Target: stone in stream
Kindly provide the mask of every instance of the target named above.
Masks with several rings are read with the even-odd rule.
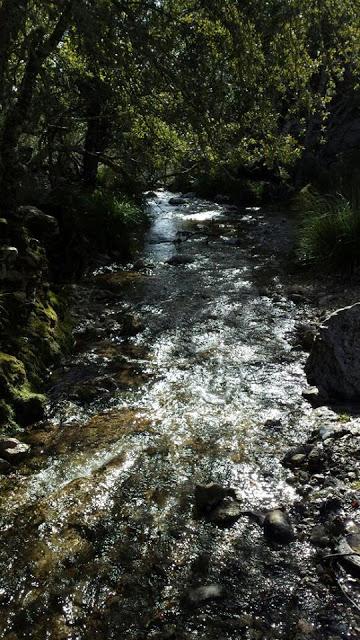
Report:
[[[218,600],[224,597],[224,590],[222,586],[218,584],[214,583],[206,586],[202,586],[195,588],[189,590],[185,599],[187,604],[191,606],[198,606],[206,603],[213,600]]]
[[[204,514],[208,514],[221,504],[226,497],[231,497],[236,499],[236,495],[234,489],[224,487],[216,483],[212,483],[205,485],[201,485],[199,484],[195,486],[195,505],[198,512]]]
[[[235,524],[242,514],[241,506],[238,502],[228,498],[225,498],[222,502],[211,511],[207,519],[212,523],[220,527],[225,528],[230,527]]]
[[[330,544],[330,539],[324,526],[320,524],[321,525],[315,525],[312,530],[310,536],[310,542],[315,546],[324,547],[328,547]]]
[[[338,310],[329,316],[320,327],[305,368],[309,383],[319,388],[321,394],[330,399],[339,399],[349,401],[360,401],[360,303],[355,304]]]
[[[293,448],[288,451],[285,455],[282,461],[282,464],[287,467],[300,467],[304,465],[307,461],[309,455],[313,447],[312,445],[300,445]]]
[[[30,450],[30,446],[20,441],[15,438],[6,437],[2,437],[0,440],[0,456],[6,460],[7,462],[16,463],[24,459]]]
[[[182,254],[178,254],[173,256],[166,261],[168,265],[175,266],[177,266],[189,264],[193,263],[195,261],[193,257],[188,255]]]
[[[11,464],[7,461],[1,458],[0,459],[0,474],[3,475],[4,475],[10,472],[12,467],[11,468]]]
[[[288,516],[282,509],[273,509],[265,514],[263,525],[264,535],[269,539],[279,543],[289,543],[295,539],[295,534]]]
[[[186,199],[181,197],[173,197],[169,199],[169,204],[173,206],[177,206],[186,204]]]

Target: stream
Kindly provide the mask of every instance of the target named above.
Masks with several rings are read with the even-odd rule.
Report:
[[[293,244],[291,225],[282,212],[234,208],[193,198],[178,206],[169,204],[171,193],[160,191],[148,201],[151,221],[142,252],[132,264],[101,267],[73,289],[74,313],[77,320],[75,352],[64,366],[53,372],[50,383],[48,420],[26,434],[33,453],[14,475],[1,479],[0,627],[4,640],[87,640],[104,639],[245,640],[358,638],[351,608],[335,584],[320,579],[314,556],[298,507],[300,499],[290,471],[280,463],[290,447],[305,440],[310,431],[324,422],[324,414],[312,408],[303,398],[305,353],[294,347],[296,324],[310,313],[306,301],[289,294],[291,283],[286,257]],[[234,488],[245,511],[286,507],[298,536],[289,546],[266,541],[261,528],[251,519],[243,516],[231,527],[221,528],[194,513],[194,485],[215,482]],[[189,590],[208,585],[221,585],[224,597],[191,606],[186,598]]]

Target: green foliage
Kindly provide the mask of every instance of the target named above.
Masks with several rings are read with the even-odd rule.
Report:
[[[66,189],[54,192],[46,206],[58,216],[64,238],[67,239],[67,244],[78,248],[87,246],[87,250],[91,249],[95,256],[97,250],[107,251],[124,249],[129,239],[129,233],[137,227],[146,223],[146,213],[143,207],[125,197],[99,187],[93,193],[82,189]]]
[[[12,0],[1,0],[0,5],[0,99],[3,92],[0,120],[0,187],[2,173],[12,177],[14,197],[21,197],[22,171],[30,178],[26,183],[47,189],[57,187],[62,181],[96,187],[101,166],[106,166],[119,176],[125,193],[131,196],[145,187],[170,180],[173,175],[185,170],[189,180],[230,175],[235,189],[241,169],[271,172],[279,180],[290,180],[293,169],[306,148],[318,155],[334,129],[334,114],[348,114],[349,101],[359,100],[360,40],[360,4],[358,0],[325,0],[321,2],[266,0],[213,0],[209,2],[194,0],[131,0],[67,0],[60,3],[28,0],[26,13],[15,11]],[[30,152],[24,164],[20,151],[27,148]],[[6,24],[11,13],[12,24]]]
[[[351,270],[359,264],[360,228],[360,210],[348,200],[340,195],[320,195],[307,188],[300,193],[297,205],[303,212],[303,221],[299,241],[299,251],[301,258],[308,262],[315,263],[329,269]]]

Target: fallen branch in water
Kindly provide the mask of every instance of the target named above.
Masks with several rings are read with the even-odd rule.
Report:
[[[337,553],[329,554],[323,557],[324,560],[328,559],[345,557],[354,556],[360,556],[360,553],[356,552],[347,552],[345,553]]]

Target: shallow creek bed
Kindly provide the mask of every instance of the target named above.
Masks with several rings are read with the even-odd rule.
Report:
[[[72,640],[114,639],[243,640],[298,639],[334,640],[359,637],[360,590],[355,564],[342,556],[360,519],[358,496],[360,444],[357,419],[323,407],[314,409],[303,399],[305,354],[299,328],[317,315],[317,299],[289,271],[286,257],[293,244],[291,225],[282,213],[230,208],[191,198],[169,205],[171,194],[161,191],[149,201],[152,220],[143,252],[133,265],[103,267],[73,290],[73,308],[77,321],[75,354],[50,379],[48,419],[27,432],[24,438],[32,452],[14,473],[1,477],[1,552],[0,621],[1,637],[7,640],[33,639]],[[285,543],[265,535],[260,515],[274,508],[285,509],[295,535]],[[196,508],[196,487],[217,483],[225,494],[200,510]]]

